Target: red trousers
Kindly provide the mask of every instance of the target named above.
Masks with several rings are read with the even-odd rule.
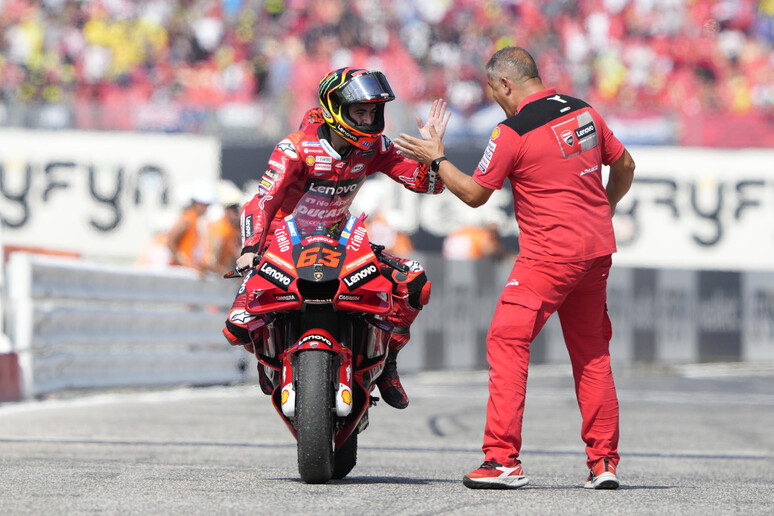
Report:
[[[618,402],[610,364],[609,343],[612,333],[606,305],[606,287],[612,257],[608,256],[571,263],[557,263],[518,257],[496,308],[487,338],[487,357],[489,365],[489,397],[483,445],[486,460],[494,460],[509,467],[517,461],[522,444],[522,424],[527,382],[530,345],[552,313],[558,312],[564,338],[572,366],[576,395],[582,418],[581,436],[586,445],[587,463],[590,468],[598,459],[609,457],[614,464],[618,464],[619,415]]]

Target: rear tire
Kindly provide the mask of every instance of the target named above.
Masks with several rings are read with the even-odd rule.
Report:
[[[332,361],[333,355],[322,350],[305,350],[298,353],[294,373],[298,378],[296,386],[296,420],[298,468],[301,478],[307,483],[313,484],[326,483],[332,478],[334,468],[333,435],[333,402]]]
[[[343,478],[355,467],[357,460],[358,435],[356,429],[343,444],[343,445],[335,450],[334,455],[334,466],[332,478],[337,479]]]

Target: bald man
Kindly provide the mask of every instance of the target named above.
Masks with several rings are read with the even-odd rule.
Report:
[[[494,129],[483,156],[472,176],[459,171],[445,156],[444,145],[438,137],[425,141],[403,133],[394,143],[404,154],[428,165],[440,175],[451,192],[471,207],[481,206],[509,179],[513,196],[515,215],[520,232],[520,253],[500,296],[487,337],[487,358],[489,366],[489,396],[483,446],[485,460],[480,467],[464,476],[463,482],[468,488],[513,489],[529,483],[519,459],[530,346],[551,314],[558,312],[574,375],[576,394],[582,417],[581,436],[586,444],[587,466],[590,471],[584,487],[591,489],[616,489],[620,484],[615,472],[618,462],[619,416],[617,396],[610,364],[609,344],[612,334],[606,306],[606,286],[612,255],[616,250],[612,219],[617,204],[631,187],[635,165],[631,156],[595,110],[584,101],[544,87],[533,57],[521,47],[507,47],[495,53],[487,64],[488,83],[495,101],[508,117]],[[610,166],[608,184],[602,182],[602,166]]]

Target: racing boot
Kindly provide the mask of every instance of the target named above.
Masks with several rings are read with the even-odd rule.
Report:
[[[402,386],[397,372],[396,361],[398,352],[393,350],[389,350],[384,370],[376,383],[380,391],[383,400],[389,405],[397,409],[404,409],[409,405],[409,400]]]
[[[231,345],[243,345],[248,352],[255,355],[255,344],[259,344],[259,350],[261,342],[260,337],[255,343],[251,341],[247,333],[246,329],[242,330],[240,326],[236,325],[227,319],[226,325],[223,329],[222,332]],[[265,368],[259,361],[257,368],[259,383],[262,392],[267,395],[271,395],[274,389],[273,385],[266,373]],[[247,338],[247,343],[242,340]],[[237,337],[238,334],[242,337]]]
[[[393,311],[386,319],[394,325],[389,345],[389,350],[384,370],[376,383],[385,402],[394,408],[403,409],[408,406],[409,400],[398,375],[396,361],[398,352],[408,343],[410,336],[410,327],[418,315],[423,306],[429,302],[431,284],[427,279],[423,268],[418,262],[399,258],[392,256],[406,265],[410,269],[406,272],[399,271],[387,265],[382,266],[381,273],[390,280],[393,285]]]
[[[259,350],[262,342],[257,336],[258,340],[254,342],[250,335],[247,327],[248,323],[254,320],[257,316],[248,312],[244,309],[246,302],[246,294],[245,285],[254,272],[250,271],[246,276],[229,313],[222,332],[227,341],[233,346],[242,345],[250,354],[255,354],[255,344],[259,345]],[[259,379],[259,385],[263,393],[270,396],[275,388],[266,373],[265,367],[259,362],[257,368]]]

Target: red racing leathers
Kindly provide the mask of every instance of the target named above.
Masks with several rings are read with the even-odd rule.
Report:
[[[269,243],[274,231],[285,216],[297,210],[297,222],[303,223],[303,215],[308,214],[311,219],[335,222],[341,219],[348,210],[357,192],[369,175],[382,172],[414,192],[437,194],[443,192],[444,186],[440,177],[426,166],[403,156],[397,151],[388,137],[383,134],[371,150],[363,150],[352,146],[344,156],[339,155],[329,142],[329,129],[322,119],[319,107],[309,111],[300,129],[278,143],[270,157],[267,168],[260,181],[259,191],[242,209],[243,254],[249,252],[261,253]],[[393,292],[395,309],[389,319],[395,326],[390,348],[397,351],[408,341],[410,326],[429,297],[429,283],[421,266],[415,262],[411,262],[412,273],[404,274],[386,266],[382,271],[394,284]],[[232,344],[250,344],[249,336],[244,328],[250,317],[244,310],[246,293],[242,287],[229,314],[224,333]],[[316,205],[297,206],[303,194],[311,190],[331,200],[329,213],[320,213]],[[236,339],[230,338],[229,331]]]

